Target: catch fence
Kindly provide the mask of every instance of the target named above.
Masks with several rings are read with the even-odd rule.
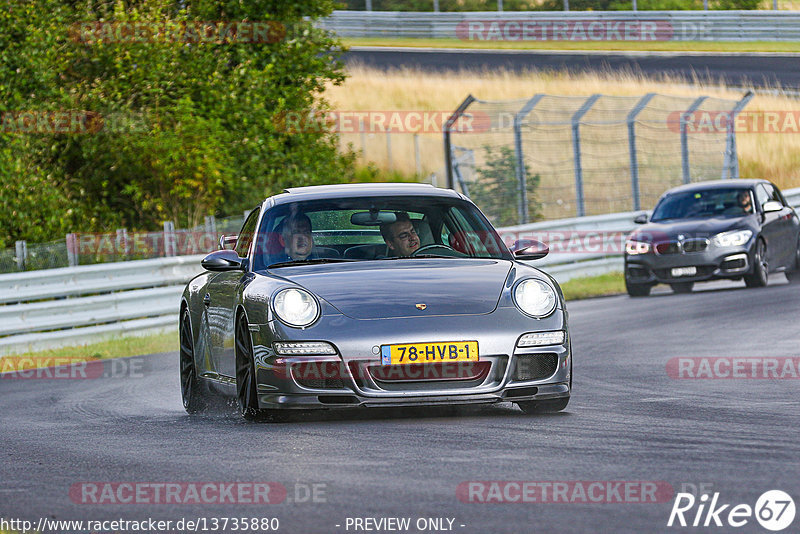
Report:
[[[526,100],[484,101],[469,95],[443,128],[448,185],[465,193],[484,210],[496,226],[507,226],[535,221],[636,210],[652,205],[664,191],[682,183],[739,177],[735,125],[736,116],[754,95],[748,91],[740,101],[708,97],[678,97],[651,93],[640,96],[613,96],[596,94],[584,98],[537,94]]]

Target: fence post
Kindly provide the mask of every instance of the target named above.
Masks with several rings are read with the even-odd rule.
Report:
[[[727,125],[726,147],[724,167],[722,173],[722,179],[730,178],[735,179],[739,177],[738,156],[735,127],[736,117],[749,102],[753,98],[754,94],[752,90],[748,90],[740,101],[736,104],[731,112],[729,121]]]
[[[16,260],[17,266],[20,271],[24,271],[26,266],[27,258],[27,244],[25,240],[18,240],[15,244],[15,250]]]
[[[204,216],[204,222],[205,232],[212,235],[216,236],[217,232],[216,227],[216,222],[215,218],[212,214],[211,216]]]
[[[391,171],[393,168],[392,155],[391,134],[391,130],[388,126],[385,131],[387,150],[387,157],[388,169]]]
[[[414,132],[413,139],[414,143],[415,163],[416,175],[421,177],[422,173],[420,154],[419,134]]]
[[[528,222],[529,212],[527,201],[527,192],[526,173],[522,143],[521,128],[522,122],[537,104],[544,96],[543,94],[536,94],[528,101],[519,112],[515,114],[513,125],[516,157],[515,164],[516,177],[518,182],[518,193],[519,197],[518,204],[518,224],[525,224]]]
[[[68,263],[69,267],[74,267],[79,265],[79,250],[77,234],[73,233],[66,234],[66,244]]]
[[[176,256],[175,229],[174,222],[170,221],[164,221],[163,225],[164,227],[163,234],[164,232],[164,253],[165,257]]]
[[[633,210],[637,211],[641,209],[640,196],[639,177],[638,158],[636,146],[635,127],[635,120],[638,115],[647,105],[656,93],[648,93],[641,98],[633,109],[628,113],[627,120],[631,174],[631,184],[633,200]]]
[[[116,230],[116,242],[117,250],[121,255],[126,256],[130,253],[128,245],[128,241],[127,230],[124,228]]]
[[[680,117],[681,151],[682,149],[682,171],[683,183],[687,184],[691,182],[691,176],[689,162],[689,158],[688,139],[686,119],[699,108],[699,106],[709,97],[705,96],[701,96],[693,102],[686,112],[682,113]]]
[[[583,188],[583,183],[580,142],[579,125],[580,121],[584,116],[601,96],[600,94],[594,94],[586,100],[583,105],[573,116],[571,120],[572,126],[573,153],[574,161],[575,177],[577,216],[584,216],[585,212]]]
[[[457,119],[475,99],[470,93],[465,99],[448,119],[444,124],[443,131],[446,172],[446,178],[447,188],[455,189],[452,155],[450,129]]]

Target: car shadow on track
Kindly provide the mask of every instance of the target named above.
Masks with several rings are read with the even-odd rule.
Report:
[[[502,402],[497,404],[485,405],[436,406],[412,407],[346,408],[331,410],[293,410],[267,415],[254,423],[279,424],[295,424],[329,422],[388,421],[426,420],[498,418],[550,419],[572,416],[568,411],[532,415],[524,413],[512,402]],[[218,421],[223,420],[234,423],[251,424],[243,419],[235,410],[235,404],[230,403],[226,406],[213,408],[194,418]]]

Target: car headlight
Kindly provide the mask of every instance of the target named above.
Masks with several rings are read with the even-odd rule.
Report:
[[[626,253],[629,255],[636,255],[649,253],[653,246],[649,243],[640,241],[632,240],[627,240],[626,243]]]
[[[278,318],[285,323],[294,327],[305,327],[315,322],[319,314],[319,307],[315,298],[308,292],[302,289],[294,288],[280,290],[273,299],[273,309]]]
[[[714,244],[721,247],[736,246],[740,246],[745,244],[749,241],[753,234],[751,230],[739,230],[735,231],[731,231],[718,234],[713,238]]]
[[[543,281],[535,279],[526,279],[516,285],[513,293],[514,301],[518,308],[526,314],[539,318],[550,315],[556,309],[557,297],[555,291],[551,286]]]

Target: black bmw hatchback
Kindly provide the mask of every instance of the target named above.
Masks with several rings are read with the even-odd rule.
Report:
[[[769,273],[784,272],[789,281],[800,279],[800,221],[796,212],[786,201],[779,189],[768,180],[741,180],[712,181],[684,185],[667,191],[659,200],[649,220],[642,214],[634,222],[644,225],[627,238],[625,256],[625,279],[627,291],[631,296],[646,296],[657,282],[669,284],[675,293],[689,293],[695,282],[717,279],[743,279],[748,287],[762,287],[767,285]]]

